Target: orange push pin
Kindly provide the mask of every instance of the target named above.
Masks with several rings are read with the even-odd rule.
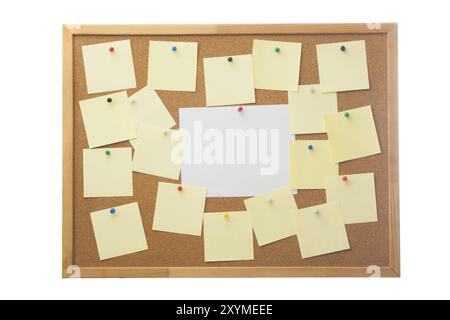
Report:
[[[115,51],[114,47],[110,47],[109,50],[110,53],[114,53]]]
[[[343,182],[347,182],[349,180],[347,176],[343,176],[342,179]]]
[[[177,190],[181,192],[183,189],[184,188],[180,185],[181,186],[178,186]]]

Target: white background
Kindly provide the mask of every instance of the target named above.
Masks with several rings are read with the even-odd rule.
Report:
[[[162,299],[189,298],[278,299],[296,298],[449,298],[450,263],[449,142],[450,107],[449,102],[450,53],[448,43],[448,10],[445,6],[446,1],[344,1],[257,0],[191,1],[182,0],[126,1],[18,1],[3,2],[0,14],[2,36],[0,48],[1,110],[0,132],[3,144],[0,171],[0,298],[155,298]],[[61,253],[61,129],[62,61],[61,24],[106,23],[304,23],[310,22],[399,22],[400,102],[401,234],[402,278],[396,279],[209,279],[60,280]]]

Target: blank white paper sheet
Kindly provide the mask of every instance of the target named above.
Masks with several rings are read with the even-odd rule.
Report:
[[[277,188],[289,185],[290,174],[289,170],[290,152],[289,143],[293,138],[289,131],[288,109],[287,105],[275,105],[255,106],[246,106],[219,107],[209,108],[180,108],[180,128],[187,136],[187,140],[184,161],[181,172],[182,184],[189,185],[207,187],[208,191],[207,197],[243,197],[252,196],[270,191]]]

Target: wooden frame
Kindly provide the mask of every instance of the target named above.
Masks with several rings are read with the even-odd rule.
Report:
[[[73,35],[138,35],[142,34],[163,35],[240,34],[296,34],[300,33],[315,34],[327,33],[331,34],[342,33],[364,34],[369,33],[382,33],[387,35],[388,55],[388,114],[389,155],[389,230],[390,266],[380,268],[380,277],[400,277],[399,180],[398,123],[398,99],[397,24],[303,24],[287,25],[150,25],[146,26],[130,25],[63,25],[63,183],[62,208],[63,212],[62,239],[62,276],[66,278],[72,276],[68,271],[73,263],[73,101]],[[216,267],[189,268],[185,267],[150,267],[146,268],[79,268],[79,275],[86,278],[105,277],[263,277],[315,277],[319,276],[328,277],[365,277],[369,276],[367,268],[341,267],[243,267],[236,268]]]

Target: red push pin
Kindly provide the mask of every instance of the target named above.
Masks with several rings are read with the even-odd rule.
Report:
[[[181,186],[178,186],[177,190],[181,192],[183,189],[184,188],[180,185]]]
[[[110,53],[114,53],[115,50],[114,47],[110,47],[109,50]]]
[[[347,182],[348,181],[348,177],[347,176],[343,176],[342,179],[342,181]]]
[[[242,107],[238,107],[237,111],[238,109],[238,112],[242,113],[240,112],[243,112],[244,108],[241,106]]]

